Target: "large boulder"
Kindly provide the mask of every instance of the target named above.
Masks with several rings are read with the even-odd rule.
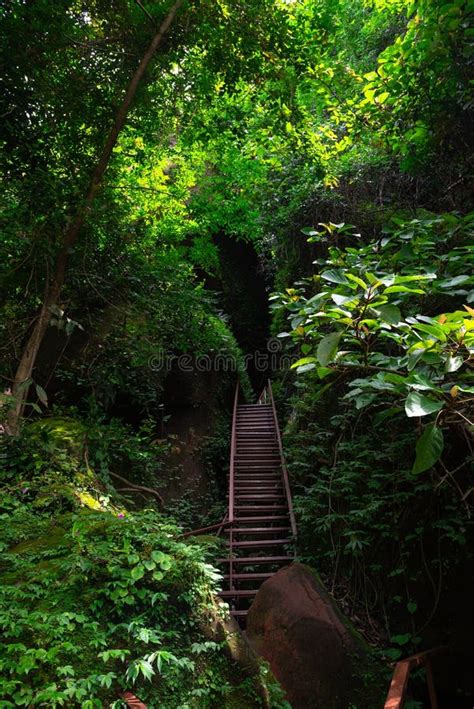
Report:
[[[361,688],[360,678],[368,661],[368,655],[363,640],[343,617],[326,591],[314,571],[302,564],[295,563],[280,570],[261,586],[247,616],[247,637],[254,650],[269,662],[272,671],[281,684],[293,709],[346,709],[350,706],[357,706],[356,697]],[[365,708],[373,705],[366,703]]]

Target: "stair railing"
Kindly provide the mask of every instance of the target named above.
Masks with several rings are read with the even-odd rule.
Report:
[[[226,512],[224,517],[222,521],[218,523],[208,526],[196,529],[184,533],[179,537],[184,538],[218,530],[216,536],[220,536],[223,529],[228,527],[231,523],[228,519],[228,513]]]
[[[229,524],[234,523],[234,491],[235,471],[236,439],[236,430],[237,410],[239,395],[240,384],[237,381],[234,398],[232,423],[231,440],[229,475],[229,497],[228,520]]]
[[[289,480],[288,472],[285,459],[281,437],[277,413],[270,379],[267,384],[267,385],[261,395],[259,401],[260,404],[260,400],[271,405],[276,431],[277,439],[281,462],[282,473],[289,512],[292,535],[294,540],[296,541],[297,535],[297,529],[292,500],[291,490]]]
[[[431,709],[438,709],[438,703],[435,688],[431,662],[433,655],[446,648],[439,647],[419,653],[399,661],[396,663],[391,682],[384,709],[402,709],[405,701],[409,678],[412,670],[417,667],[424,666],[426,673],[426,680]]]

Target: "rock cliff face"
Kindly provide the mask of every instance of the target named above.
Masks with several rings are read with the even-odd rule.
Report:
[[[282,569],[262,585],[252,605],[247,618],[247,637],[254,650],[268,661],[274,674],[281,684],[293,709],[346,709],[350,706],[356,706],[356,696],[360,691],[363,668],[368,664],[367,652],[363,640],[342,616],[315,573],[305,565],[295,563]],[[364,707],[372,706],[369,700]]]

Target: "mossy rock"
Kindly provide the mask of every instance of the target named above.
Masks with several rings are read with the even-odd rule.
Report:
[[[59,448],[65,448],[72,452],[78,456],[82,454],[86,432],[86,427],[80,422],[75,419],[67,417],[50,417],[36,421],[28,425],[28,432],[34,438],[35,434],[44,439],[45,437]]]

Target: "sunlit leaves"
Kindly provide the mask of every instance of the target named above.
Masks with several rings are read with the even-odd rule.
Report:
[[[408,396],[405,403],[405,410],[408,417],[423,416],[439,411],[443,406],[443,402],[438,400],[434,400],[417,392],[411,392]]]

